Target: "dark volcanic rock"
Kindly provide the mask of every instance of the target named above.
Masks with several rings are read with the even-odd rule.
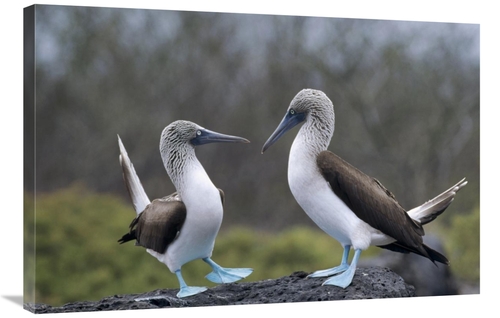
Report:
[[[407,254],[395,253],[384,249],[378,257],[371,259],[364,259],[359,262],[359,266],[365,267],[374,266],[390,268],[399,275],[409,284],[414,285],[416,292],[416,296],[430,296],[453,295],[460,294],[456,279],[451,272],[451,266],[431,262],[430,260],[413,253]],[[442,243],[436,236],[430,235],[424,236],[424,243],[430,247],[439,251],[443,251],[444,247]]]
[[[25,304],[25,309],[37,313],[55,313],[93,311],[120,310],[156,308],[212,306],[254,304],[320,301],[409,297],[415,296],[415,290],[412,286],[405,283],[403,279],[388,268],[371,267],[367,268],[358,268],[351,285],[344,289],[334,286],[321,286],[326,278],[307,278],[308,273],[302,272],[296,272],[278,279],[269,279],[264,281],[235,283],[219,285],[197,295],[181,299],[176,297],[177,289],[163,289],[141,294],[111,296],[95,302],[87,301],[71,303],[60,307],[54,307],[43,304]]]

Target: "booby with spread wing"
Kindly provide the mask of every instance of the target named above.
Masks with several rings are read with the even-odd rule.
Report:
[[[177,297],[185,297],[205,291],[207,287],[193,287],[186,284],[181,273],[181,267],[186,263],[196,259],[201,259],[212,267],[213,271],[205,277],[211,281],[217,283],[230,283],[247,277],[253,270],[249,268],[224,268],[215,263],[211,258],[216,236],[222,223],[224,196],[223,191],[215,187],[195,154],[195,146],[216,142],[249,143],[247,139],[213,132],[189,121],[179,120],[168,125],[161,134],[160,151],[165,168],[177,191],[170,195],[150,202],[138,177],[119,136],[120,159],[125,183],[137,215],[130,225],[130,231],[119,240],[120,243],[136,240],[136,244],[146,248],[148,252],[168,267],[171,272],[176,274],[180,285]]]
[[[284,117],[276,129],[263,146],[262,154],[285,133],[296,125],[303,123],[291,147],[288,165],[288,182],[292,193],[298,203],[311,219],[325,232],[340,242],[344,249],[341,264],[334,268],[313,272],[310,277],[330,277],[322,284],[338,286],[344,288],[351,284],[361,252],[372,245],[403,253],[415,253],[436,262],[445,264],[449,263],[445,256],[425,245],[422,238],[424,234],[423,225],[432,221],[448,207],[459,190],[468,183],[464,179],[435,198],[407,212],[396,200],[394,195],[389,191],[376,179],[368,176],[333,153],[327,150],[334,131],[335,119],[333,104],[321,90],[304,89],[294,97]],[[350,265],[348,263],[350,248],[354,248],[354,255]]]

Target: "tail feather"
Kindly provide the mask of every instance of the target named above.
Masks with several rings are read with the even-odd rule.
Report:
[[[150,201],[144,189],[131,161],[130,160],[123,144],[118,134],[118,140],[120,152],[119,159],[122,168],[124,181],[130,197],[134,206],[136,213],[139,214],[143,211],[150,202]]]
[[[136,234],[135,230],[132,230],[131,232],[124,235],[117,241],[121,244],[125,243],[129,241],[136,240]]]
[[[464,178],[458,183],[436,197],[428,201],[423,204],[408,211],[408,215],[413,219],[418,222],[422,225],[426,224],[432,221],[437,217],[450,205],[454,198],[457,192],[467,184]]]
[[[435,263],[436,261],[446,265],[449,265],[449,261],[448,260],[445,256],[433,249],[424,244],[423,246],[426,251],[428,255],[428,258]]]
[[[437,262],[447,265],[449,265],[448,259],[443,255],[435,250],[424,244],[422,244],[421,248],[411,248],[407,246],[403,245],[402,246],[399,242],[395,242],[387,245],[379,246],[378,247],[389,250],[395,252],[404,253],[402,254],[407,254],[411,252],[420,255],[429,259],[435,264]]]

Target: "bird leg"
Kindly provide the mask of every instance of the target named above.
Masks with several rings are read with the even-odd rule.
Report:
[[[242,279],[246,277],[252,273],[254,269],[248,268],[223,268],[208,257],[203,259],[203,261],[210,265],[213,271],[206,276],[207,279],[215,283],[229,283],[237,281]]]
[[[348,263],[347,262],[350,249],[350,245],[345,245],[344,248],[341,264],[339,266],[328,269],[316,271],[309,275],[307,276],[310,277],[325,277],[329,276],[346,271],[349,267]]]
[[[176,271],[175,272],[175,273],[178,279],[180,285],[180,289],[178,293],[177,292],[177,297],[181,298],[194,295],[202,292],[207,290],[207,288],[205,287],[199,287],[187,286],[181,274],[181,270],[180,269]]]
[[[350,266],[342,274],[335,276],[332,277],[326,280],[322,285],[334,285],[340,287],[345,288],[351,284],[354,275],[356,270],[357,264],[358,261],[361,253],[361,249],[356,249],[355,252],[353,259]]]

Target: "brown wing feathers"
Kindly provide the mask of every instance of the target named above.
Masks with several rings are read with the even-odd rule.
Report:
[[[176,201],[154,200],[141,214],[133,220],[130,226],[130,232],[124,235],[118,242],[123,243],[135,239],[137,240],[137,244],[146,248],[151,249],[159,253],[164,253],[169,244],[174,241],[181,229],[186,217],[186,207],[182,201]]]
[[[404,209],[396,200],[393,194],[389,191],[377,180],[368,176],[331,152],[323,151],[318,155],[317,164],[323,176],[329,183],[335,194],[361,219],[374,228],[397,240],[396,242],[389,245],[380,247],[400,252],[413,252],[435,261],[447,264],[448,260],[444,256],[424,245],[422,239],[424,232],[422,226],[410,218]]]
[[[187,213],[185,204],[181,200],[177,192],[161,199],[156,199],[148,205],[144,211],[134,218],[129,227],[130,231],[117,241],[121,244],[132,240],[136,240],[136,245],[151,249],[159,253],[164,253],[166,249],[177,237],[184,223]],[[224,204],[224,192],[220,189],[219,189],[222,204]]]

